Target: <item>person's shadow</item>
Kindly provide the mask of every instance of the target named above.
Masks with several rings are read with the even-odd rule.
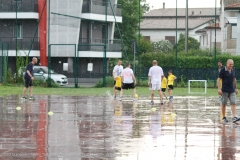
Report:
[[[227,133],[226,128],[225,124],[224,126],[223,124],[221,139],[221,146],[218,151],[218,159],[221,160],[236,160],[235,156],[236,150],[237,141],[236,138],[236,129],[233,125],[232,128],[230,128],[231,133]]]

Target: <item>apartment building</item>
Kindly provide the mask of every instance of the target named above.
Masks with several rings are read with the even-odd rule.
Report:
[[[121,41],[114,39],[115,23],[122,23],[121,10],[121,6],[117,5],[117,0],[110,0],[110,2],[106,0],[73,0],[69,1],[61,0],[0,0],[0,43],[8,44],[8,54],[9,66],[14,73],[15,71],[16,56],[26,56],[26,53],[30,57],[35,56],[39,58],[41,65],[48,66],[49,64],[54,71],[65,74],[69,77],[73,76],[74,69],[77,65],[79,78],[83,77],[84,78],[89,76],[90,74],[87,68],[88,63],[92,63],[93,67],[92,76],[101,77],[103,73],[103,66],[107,64],[109,58],[122,58],[121,47]],[[68,64],[68,70],[63,70],[63,64]],[[105,54],[104,49],[106,49],[106,56]]]

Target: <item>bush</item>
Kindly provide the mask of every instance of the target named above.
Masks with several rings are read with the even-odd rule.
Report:
[[[205,56],[187,55],[183,54],[183,55],[180,54],[177,59],[178,67],[179,68],[189,68],[194,69],[199,68],[203,69],[208,68],[217,68],[217,61],[220,60],[225,64],[225,62],[229,59],[233,59],[234,61],[234,66],[236,69],[240,69],[240,56],[233,56],[229,54],[225,54],[217,55],[216,58],[216,64],[214,64],[214,56]],[[149,53],[141,55],[141,65],[145,67],[149,67],[152,66],[152,60],[156,59],[161,67],[174,67],[175,69],[176,63],[176,56],[172,53],[173,54],[157,53]]]
[[[55,83],[52,79],[48,78],[45,83],[46,83],[46,87],[53,88],[58,88],[61,87],[57,84],[55,84]],[[49,81],[51,81],[50,85],[49,82]],[[39,82],[42,83],[42,81]]]
[[[106,86],[110,87],[113,86],[114,78],[110,76],[109,76],[107,77],[106,78]],[[101,88],[103,83],[103,79],[101,78],[96,84],[94,87],[97,88]]]
[[[147,78],[145,79],[140,79],[139,82],[139,86],[142,86],[147,87],[148,85],[148,79]]]
[[[42,80],[35,80],[33,81],[34,85],[34,86],[47,87],[47,82],[45,82]],[[59,87],[59,86],[58,85],[58,87]]]

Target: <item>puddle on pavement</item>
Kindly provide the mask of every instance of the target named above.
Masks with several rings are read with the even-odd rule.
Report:
[[[163,106],[156,100],[155,105],[151,106],[147,98],[134,101],[130,98],[126,97],[123,101],[113,100],[110,96],[104,97],[94,97],[44,96],[38,95],[35,100],[31,101],[27,100],[22,101],[19,96],[10,96],[0,97],[0,159],[7,160],[32,160],[36,159],[61,160],[133,160],[157,160],[161,159],[166,160],[194,160],[201,159],[221,160],[236,159],[240,158],[239,151],[240,142],[239,137],[240,126],[230,122],[226,125],[221,124],[221,119],[220,104],[218,98],[192,97],[177,97],[171,102],[165,100]],[[231,114],[230,109],[228,106],[227,116],[231,119]]]

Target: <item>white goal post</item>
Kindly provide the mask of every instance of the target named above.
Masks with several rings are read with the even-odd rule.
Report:
[[[189,94],[193,93],[197,94],[195,93],[200,94],[206,94],[207,92],[207,80],[188,80],[188,92]],[[190,85],[191,87],[190,83],[192,82],[204,82],[205,86],[205,91],[203,92],[191,92],[190,89]]]

